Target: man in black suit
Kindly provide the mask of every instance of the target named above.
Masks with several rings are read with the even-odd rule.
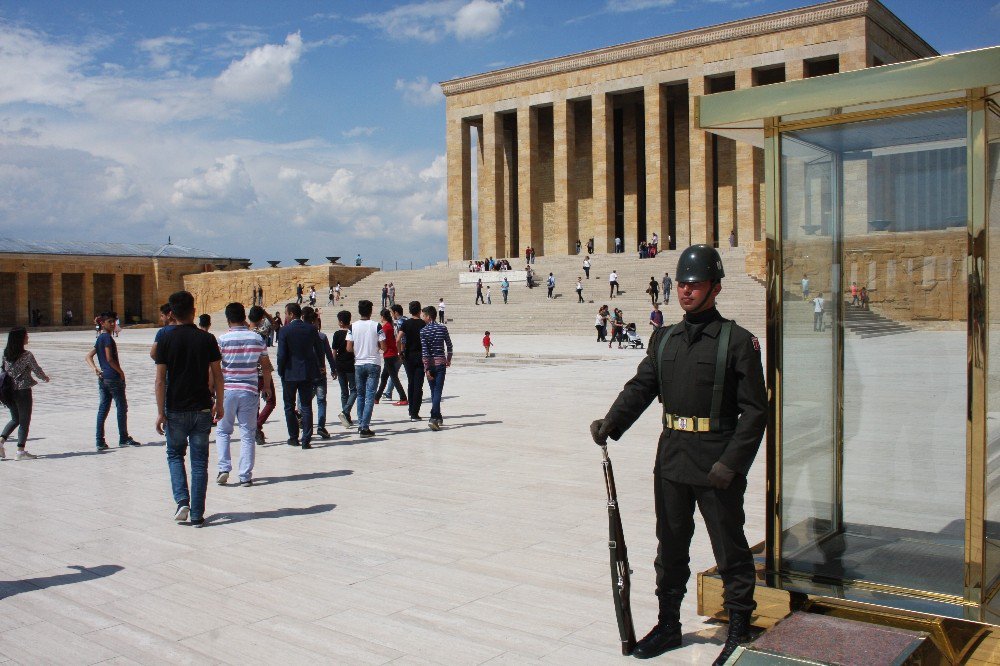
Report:
[[[322,370],[317,360],[326,355],[317,328],[301,320],[302,310],[298,303],[289,303],[285,310],[289,323],[281,327],[278,334],[277,368],[282,381],[284,411],[289,437],[287,443],[292,446],[299,445],[299,424],[296,415],[296,396],[301,410],[301,448],[311,449],[312,424],[312,404],[315,381],[320,378]]]

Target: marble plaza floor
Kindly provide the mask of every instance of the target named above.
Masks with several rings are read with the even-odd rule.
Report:
[[[581,664],[622,663],[609,585],[606,508],[599,450],[589,440],[588,423],[605,411],[643,352],[610,350],[588,338],[495,338],[497,357],[485,363],[460,360],[448,374],[443,409],[447,426],[438,434],[407,420],[405,408],[381,404],[374,409],[375,439],[361,440],[332,424],[333,438],[307,452],[287,446],[279,408],[264,428],[270,443],[257,451],[254,488],[209,485],[205,529],[174,524],[163,438],[154,434],[153,365],[147,354],[153,331],[125,331],[119,341],[127,377],[131,433],[144,447],[96,454],[92,446],[97,390],[83,357],[93,340],[91,333],[32,334],[29,345],[53,381],[37,388],[29,448],[39,460],[0,463],[4,509],[0,516],[0,661],[34,664],[147,663],[548,663]],[[653,407],[612,451],[633,570],[633,610],[640,637],[655,621],[652,560],[655,553],[651,470],[659,415]],[[718,652],[724,628],[696,617],[693,580],[683,611],[688,645],[660,659],[661,663],[708,664]],[[752,475],[747,511],[750,542],[763,539],[763,457]],[[693,550],[694,572],[714,564],[706,534],[699,525]],[[460,355],[479,353],[479,336],[455,336]],[[113,412],[108,421],[109,442],[117,437]],[[517,364],[505,361],[505,353],[523,356]]]

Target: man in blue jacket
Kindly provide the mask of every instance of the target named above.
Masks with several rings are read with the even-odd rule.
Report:
[[[287,444],[291,446],[299,445],[300,428],[296,414],[296,397],[301,411],[301,448],[311,449],[312,425],[312,403],[316,381],[322,375],[318,360],[326,355],[317,328],[301,320],[302,308],[296,303],[289,303],[285,310],[289,323],[281,327],[278,336],[277,366],[282,382],[285,419],[289,437]]]

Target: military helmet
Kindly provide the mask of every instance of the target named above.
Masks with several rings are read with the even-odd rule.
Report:
[[[699,282],[708,280],[717,281],[725,277],[725,273],[720,255],[716,249],[706,244],[698,244],[691,246],[684,250],[678,261],[675,277],[675,281],[679,283],[694,282]]]

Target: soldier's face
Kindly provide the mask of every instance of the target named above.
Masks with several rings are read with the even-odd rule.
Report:
[[[678,283],[678,301],[685,312],[696,313],[709,309],[715,305],[715,299],[721,288],[721,284],[706,280],[698,282],[686,282]]]

